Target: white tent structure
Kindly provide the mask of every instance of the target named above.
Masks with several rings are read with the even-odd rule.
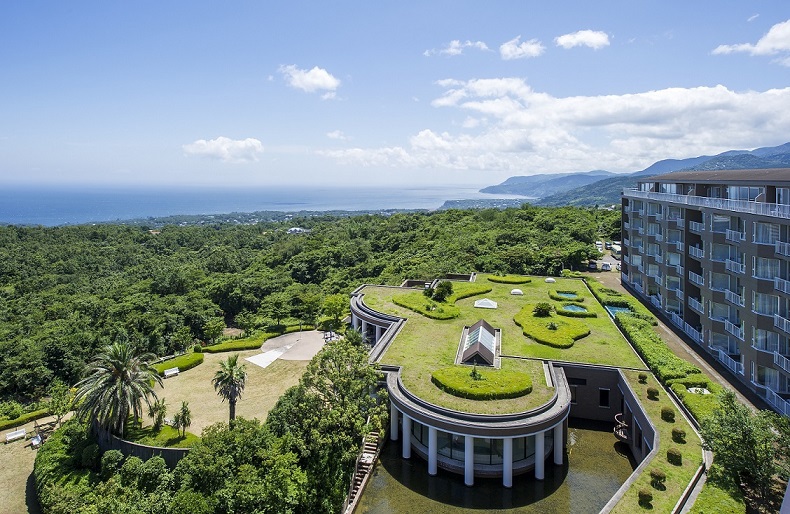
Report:
[[[512,289],[510,292],[511,295],[522,295],[524,294],[522,290],[517,288],[516,289]]]
[[[498,308],[498,304],[494,301],[486,298],[479,300],[475,301],[474,307],[479,308],[494,309]]]
[[[554,283],[557,281],[554,278],[550,277],[549,277],[545,279],[546,284],[547,283]]]

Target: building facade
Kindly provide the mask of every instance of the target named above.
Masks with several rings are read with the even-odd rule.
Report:
[[[637,188],[624,190],[622,198],[622,282],[658,310],[670,323],[719,360],[741,381],[749,385],[776,410],[786,416],[790,416],[790,262],[790,169],[691,171],[642,178]]]

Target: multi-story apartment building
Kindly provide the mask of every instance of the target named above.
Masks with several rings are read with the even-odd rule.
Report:
[[[749,385],[780,413],[790,417],[790,169],[732,170],[697,172],[677,172],[641,179],[637,188],[624,190],[622,200],[622,282],[658,309],[669,322],[718,359],[740,380]]]

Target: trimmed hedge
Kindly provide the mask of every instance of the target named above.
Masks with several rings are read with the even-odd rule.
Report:
[[[624,313],[618,313],[615,317],[615,322],[660,381],[664,383],[672,379],[685,378],[690,375],[702,373],[699,368],[676,356],[653,330],[649,322]]]
[[[590,311],[580,311],[566,310],[564,307],[577,305],[574,303],[566,303],[560,308],[556,310],[556,314],[568,317],[583,318],[597,318],[597,313]]]
[[[300,327],[297,325],[287,327],[283,332],[267,332],[256,334],[250,337],[236,340],[228,341],[209,346],[203,348],[203,353],[215,353],[259,349],[263,343],[267,340],[287,333],[298,332]],[[313,330],[313,325],[303,325],[301,330]]]
[[[556,301],[565,302],[574,302],[579,303],[584,302],[584,297],[579,296],[577,291],[565,290],[550,291],[548,293],[550,298]],[[565,297],[560,295],[559,293],[573,294],[578,295],[574,298]]]
[[[182,372],[193,368],[203,363],[204,359],[204,355],[201,353],[191,353],[182,355],[157,363],[152,366],[160,376],[164,376],[165,369],[170,369],[176,367]]]
[[[512,284],[523,284],[530,283],[533,279],[527,277],[514,275],[510,275],[500,276],[493,275],[486,278],[490,281],[495,283]]]
[[[697,420],[701,421],[710,416],[720,405],[718,397],[723,388],[715,383],[707,383],[704,385],[699,385],[699,381],[695,380],[688,380],[693,385],[688,385],[680,379],[673,382],[670,387],[672,391],[681,401]],[[712,394],[699,394],[688,391],[688,387],[704,387],[709,390]]]
[[[49,416],[50,414],[48,409],[40,409],[35,411],[23,414],[16,418],[3,420],[0,421],[0,430],[3,430],[26,424],[26,423]]]
[[[444,391],[455,396],[475,400],[490,400],[516,398],[529,394],[532,390],[532,381],[529,375],[522,372],[491,369],[479,367],[477,369],[480,379],[476,380],[471,377],[472,368],[464,365],[458,365],[439,369],[433,372],[431,378],[432,383]]]
[[[534,306],[530,305],[526,305],[514,318],[514,322],[522,329],[523,334],[541,344],[562,349],[572,347],[575,341],[584,338],[590,334],[590,330],[587,325],[580,322],[569,319],[560,319],[554,316],[546,317],[537,317],[533,315]],[[557,330],[552,330],[547,327],[547,320],[550,320],[557,325]]]
[[[492,287],[482,284],[461,282],[454,285],[454,292],[447,298],[445,302],[437,302],[432,299],[426,298],[423,293],[414,292],[395,296],[392,297],[392,302],[399,306],[411,310],[428,318],[438,320],[444,320],[456,318],[460,315],[460,309],[454,303],[459,300],[487,293],[492,291]]]

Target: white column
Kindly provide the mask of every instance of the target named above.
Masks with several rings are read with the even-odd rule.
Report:
[[[563,424],[561,423],[554,427],[553,432],[553,439],[554,461],[554,465],[562,465],[563,463],[564,444],[563,435]]]
[[[374,343],[378,342],[381,337],[382,329],[382,327],[378,326],[376,326],[375,329],[375,339]]]
[[[543,480],[545,475],[544,472],[545,457],[544,436],[544,432],[539,432],[535,434],[535,478],[538,480]]]
[[[465,478],[465,485],[470,486],[474,485],[474,437],[470,435],[465,435],[465,454],[464,458]]]
[[[503,438],[503,486],[508,488],[512,487],[513,471],[513,438]]]
[[[428,441],[428,471],[429,475],[434,476],[437,474],[438,460],[438,455],[437,430],[435,427],[429,426]]]
[[[411,455],[411,419],[403,412],[402,442],[402,457],[405,459],[409,459]]]
[[[361,325],[361,331],[363,338],[363,339],[367,338],[368,323],[366,321],[362,320]]]
[[[391,402],[390,409],[390,436],[392,441],[398,441],[398,430],[399,426],[398,419],[399,412],[397,408],[393,402]]]

